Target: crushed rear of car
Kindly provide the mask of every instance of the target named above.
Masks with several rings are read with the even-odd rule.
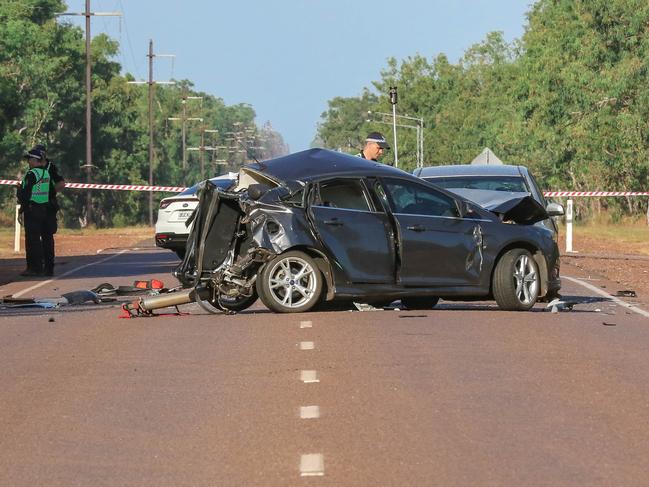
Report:
[[[155,240],[156,246],[174,251],[182,260],[185,255],[185,249],[189,233],[187,223],[198,203],[198,197],[197,192],[200,185],[196,184],[175,195],[164,198],[160,201],[155,227]],[[224,188],[231,186],[236,177],[236,173],[228,173],[228,174],[211,178],[210,181],[216,186]]]
[[[501,309],[529,310],[539,298],[548,292],[548,282],[558,279],[558,249],[549,230],[532,224],[548,216],[544,208],[528,195],[504,202],[492,211],[392,167],[327,150],[313,149],[244,167],[235,186],[226,191],[204,181],[199,188],[199,203],[193,218],[185,258],[174,273],[186,288],[192,288],[214,307],[235,311],[244,310],[260,298],[267,307],[276,312],[306,312],[324,301],[349,300],[380,304],[399,299],[410,309],[432,308],[439,299],[496,299]]]

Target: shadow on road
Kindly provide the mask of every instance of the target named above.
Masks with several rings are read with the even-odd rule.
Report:
[[[180,261],[172,252],[149,248],[140,250],[130,250],[118,256],[114,254],[92,254],[56,257],[54,277],[60,280],[76,278],[81,275],[85,278],[96,278],[99,284],[111,278],[135,276],[142,278],[146,276],[157,274],[170,274]],[[12,282],[36,282],[53,278],[44,276],[28,277],[21,277],[20,273],[25,269],[25,258],[11,258],[7,259],[0,259],[0,286]],[[64,275],[69,271],[87,265],[83,269],[68,275]],[[116,259],[119,259],[119,265],[115,265]],[[113,256],[104,262],[101,261]]]

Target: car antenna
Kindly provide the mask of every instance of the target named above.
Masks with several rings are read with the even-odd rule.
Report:
[[[248,158],[252,158],[257,164],[261,164],[261,163],[255,156],[251,151],[249,147],[245,146],[240,139],[236,138],[235,137],[236,142],[246,151],[246,156],[247,154]]]

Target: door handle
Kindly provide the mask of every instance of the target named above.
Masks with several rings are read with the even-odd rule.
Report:
[[[405,227],[407,230],[411,230],[417,232],[422,232],[426,230],[424,226],[420,225],[413,225]]]
[[[324,220],[324,224],[332,226],[343,226],[343,223],[336,218],[332,218],[331,220]]]

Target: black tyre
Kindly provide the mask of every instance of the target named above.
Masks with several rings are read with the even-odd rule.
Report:
[[[531,309],[537,301],[540,290],[540,277],[537,265],[530,252],[524,249],[512,249],[503,255],[498,263],[494,272],[492,285],[494,298],[501,309],[513,311],[523,311]]]
[[[178,257],[182,260],[184,259],[186,252],[187,251],[183,248],[184,249],[178,249],[174,250],[174,251]]]
[[[323,277],[314,260],[308,255],[300,251],[289,251],[276,257],[272,260],[265,264],[256,282],[257,291],[263,303],[271,310],[284,313],[304,312],[309,310],[321,301],[323,286]]]
[[[218,303],[214,303],[210,302],[211,306],[216,306],[220,305],[220,307],[224,308],[231,311],[239,312],[244,310],[250,307],[257,301],[258,297],[257,291],[254,288],[251,296],[243,296],[235,298],[221,297]]]
[[[430,297],[426,296],[424,297],[407,297],[401,298],[401,302],[407,309],[416,310],[432,309],[438,303],[439,299],[438,297]]]

